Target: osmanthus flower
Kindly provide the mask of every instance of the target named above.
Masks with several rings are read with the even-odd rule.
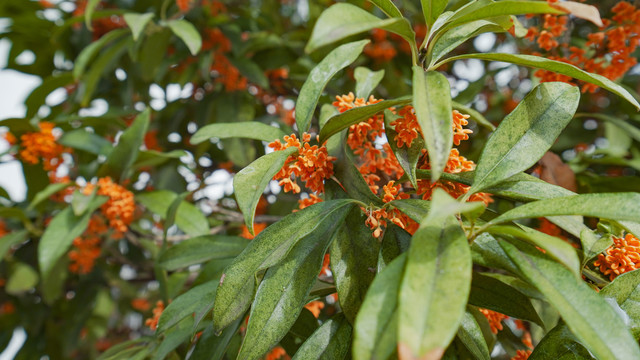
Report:
[[[387,62],[391,60],[397,55],[397,51],[394,46],[393,43],[387,40],[387,31],[380,29],[372,29],[372,42],[367,45],[364,49],[364,53],[375,61],[382,63]]]
[[[104,222],[101,217],[97,215],[93,215],[90,220],[87,228],[81,237],[75,238],[72,244],[73,246],[68,255],[70,262],[68,267],[70,272],[78,274],[86,274],[90,273],[94,266],[96,259],[100,257],[101,252],[100,243],[101,236],[108,232],[108,227]]]
[[[386,207],[376,209],[366,209],[362,208],[361,210],[365,212],[367,216],[364,224],[373,230],[373,237],[378,238],[383,234],[383,227],[387,227],[387,221],[389,221],[412,234],[417,230],[418,224],[397,209]],[[383,187],[383,202],[388,203],[394,200],[403,199],[408,199],[410,195],[401,191],[402,188],[400,184],[396,185],[394,181],[390,181],[385,185]]]
[[[304,132],[301,143],[294,133],[293,135],[284,137],[284,144],[278,139],[268,145],[276,151],[280,151],[292,147],[298,148],[298,152],[288,157],[282,169],[274,176],[273,180],[280,180],[279,183],[283,187],[285,192],[299,193],[302,190],[296,182],[298,178],[305,183],[305,187],[315,193],[324,193],[324,180],[330,178],[333,174],[333,162],[336,158],[328,155],[326,146],[310,145],[311,135]]]
[[[305,208],[315,204],[323,201],[323,199],[318,196],[314,194],[309,194],[309,196],[310,197],[299,200],[299,210],[301,210]]]
[[[277,346],[271,350],[265,357],[264,360],[286,360],[290,359],[286,352],[282,347],[278,346]]]
[[[90,195],[97,187],[97,194],[110,197],[101,207],[101,211],[109,222],[109,226],[113,231],[112,237],[117,238],[122,237],[123,233],[127,231],[129,225],[133,220],[135,209],[134,194],[115,182],[109,177],[99,178],[97,184],[88,184],[83,190],[84,195]]]
[[[509,360],[527,360],[532,353],[532,351],[530,350],[517,350],[516,353],[516,355]]]
[[[145,312],[149,310],[151,306],[150,302],[145,298],[134,298],[131,302],[131,307],[136,310],[141,312]]]
[[[156,302],[156,305],[152,311],[153,316],[145,321],[145,325],[149,327],[152,331],[157,329],[159,319],[161,315],[165,308],[164,302],[160,300]]]
[[[324,302],[320,301],[313,301],[305,305],[305,308],[310,311],[313,315],[314,317],[318,318],[322,310],[325,306]]]
[[[268,224],[266,223],[254,223],[254,227],[253,225],[255,235],[252,235],[249,231],[246,225],[243,224],[241,228],[241,232],[240,236],[246,239],[252,240],[253,239],[262,231],[266,228]]]
[[[492,333],[496,334],[503,329],[502,321],[508,318],[508,316],[495,311],[490,310],[482,308],[479,308],[479,310],[487,319],[489,323]]]
[[[71,152],[69,149],[57,143],[57,136],[54,135],[53,131],[55,124],[48,122],[39,122],[40,131],[23,134],[20,139],[21,141],[19,154],[21,159],[26,162],[32,164],[36,164],[42,161],[43,166],[46,171],[55,171],[63,162],[62,154]]]
[[[605,251],[604,254],[599,254],[598,259],[594,262],[594,266],[605,275],[608,275],[612,282],[617,276],[627,272],[635,270],[640,268],[640,240],[631,234],[627,234],[623,237],[613,237],[614,244]]]

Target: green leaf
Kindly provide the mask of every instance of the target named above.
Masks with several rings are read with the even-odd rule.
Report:
[[[436,216],[431,219],[423,221],[420,228],[413,236],[401,285],[399,297],[398,349],[400,357],[412,358],[437,357],[442,355],[456,333],[463,318],[471,283],[471,255],[465,234],[454,215],[444,219]]]
[[[213,308],[215,293],[218,286],[218,281],[214,280],[189,289],[188,291],[177,297],[168,305],[162,313],[158,322],[157,333],[162,333],[185,318],[190,317],[195,314],[198,321]],[[194,325],[197,326],[197,321]]]
[[[150,120],[150,111],[148,108],[138,115],[128,129],[120,136],[118,144],[115,146],[98,172],[98,176],[112,176],[115,181],[126,179],[128,170],[132,166],[136,159],[148,128]]]
[[[152,18],[156,15],[152,13],[139,14],[133,13],[127,13],[122,16],[131,30],[133,39],[135,41],[137,41],[141,33],[145,30],[146,26]]]
[[[376,71],[372,71],[365,67],[360,66],[355,69],[354,74],[354,78],[356,81],[356,98],[362,98],[367,99],[383,78],[385,73],[384,69]]]
[[[485,206],[483,202],[461,202],[453,198],[444,190],[440,188],[435,188],[432,195],[433,211],[429,212],[426,219],[422,220],[431,223],[438,223],[444,221],[444,219],[452,215],[462,214],[474,220],[484,212]]]
[[[544,337],[535,347],[533,353],[529,356],[528,360],[544,360],[548,359],[569,360],[591,360],[593,359],[588,350],[581,345],[565,324],[561,322],[548,333]]]
[[[42,83],[31,92],[28,97],[23,101],[27,109],[25,117],[27,119],[34,117],[38,112],[40,108],[45,102],[46,97],[55,90],[73,83],[74,78],[70,72],[65,72],[61,73],[57,73],[48,77],[43,79]]]
[[[399,227],[393,224],[389,224],[385,230],[381,245],[380,246],[380,251],[378,259],[377,270],[378,273],[387,267],[389,263],[401,254],[409,249],[411,235]]]
[[[67,207],[55,215],[47,227],[38,245],[38,262],[41,274],[44,282],[50,275],[50,273],[57,261],[65,254],[75,238],[81,236],[88,225],[92,212],[106,201],[105,197],[94,198],[83,216],[75,216],[72,211],[71,207]]]
[[[95,155],[103,155],[107,156],[112,149],[112,143],[106,139],[94,133],[89,132],[83,129],[77,129],[79,130],[67,131],[58,139],[58,143],[71,148],[85,151]]]
[[[199,129],[190,139],[191,144],[197,145],[214,137],[221,139],[234,138],[246,138],[264,141],[271,142],[277,139],[281,139],[286,135],[283,131],[276,127],[268,125],[255,121],[247,122],[221,123],[209,124]]]
[[[380,244],[372,235],[371,231],[365,224],[366,217],[359,208],[353,208],[347,217],[344,224],[339,227],[336,237],[330,248],[331,264],[331,270],[337,286],[339,303],[349,322],[353,323],[369,286],[374,278]]]
[[[228,327],[218,336],[215,333],[212,325],[209,325],[203,332],[200,338],[196,344],[193,352],[189,360],[222,360],[229,344],[232,338],[238,330],[244,319],[240,318],[234,323]]]
[[[507,179],[531,167],[543,156],[572,118],[580,100],[580,92],[578,88],[565,83],[552,82],[541,84],[534,88],[503,121],[487,142],[476,168],[474,182],[467,195],[471,194]]]
[[[194,25],[187,21],[182,19],[174,20],[167,22],[168,27],[172,30],[172,32],[182,40],[187,46],[192,55],[196,55],[200,50],[202,46],[202,39],[198,31],[194,26]]]
[[[197,207],[190,203],[183,201],[179,206],[175,215],[175,224],[184,232],[189,235],[194,236],[202,235],[208,233],[209,229],[209,225],[207,219]],[[170,205],[175,201],[178,195],[168,190],[159,190],[137,194],[135,197],[136,202],[144,206],[150,211],[160,216],[164,219],[168,219],[168,213]]]
[[[324,231],[316,231],[299,240],[280,261],[269,268],[266,272],[257,290],[255,298],[252,304],[246,334],[238,358],[244,360],[258,360],[282,339],[296,320],[306,302],[306,298],[310,291],[322,267],[324,254],[334,237],[337,229],[334,224],[343,222],[343,214],[333,222],[332,226]],[[309,226],[309,223],[298,223],[298,226]],[[339,210],[348,210],[353,207],[345,206]]]
[[[256,208],[259,200],[268,184],[272,179],[282,168],[289,157],[289,156],[299,150],[295,147],[289,147],[287,149],[270,153],[259,158],[243,169],[236,174],[233,179],[233,184],[238,205],[239,208],[243,214],[246,225],[251,234],[254,234],[253,226]]]
[[[64,183],[60,183],[50,184],[44,189],[36,194],[26,210],[30,211],[34,209],[43,202],[47,200],[52,196],[62,190],[74,184],[67,182]]]
[[[151,358],[153,360],[161,360],[166,359],[167,355],[191,337],[194,321],[192,317],[188,316],[175,326],[164,334],[164,338]],[[147,358],[146,356],[142,356],[135,359],[136,360],[143,360]],[[125,358],[133,360],[133,358],[125,357]]]
[[[101,37],[84,48],[77,57],[74,62],[73,74],[73,78],[77,80],[81,78],[87,68],[92,62],[99,51],[105,47],[109,43],[121,37],[127,33],[127,29],[118,29],[111,31]]]
[[[299,132],[303,133],[309,130],[314,112],[319,99],[327,84],[336,73],[348,66],[356,60],[363,50],[365,45],[369,43],[369,40],[362,40],[341,45],[329,53],[317,66],[312,69],[302,87],[296,103],[295,117]]]
[[[332,200],[316,204],[291,214],[268,227],[255,237],[226,270],[221,279],[221,283],[216,294],[216,305],[213,312],[214,328],[219,331],[226,327],[243,314],[249,307],[256,282],[255,276],[258,271],[266,269],[280,263],[289,251],[299,240],[307,237],[324,236],[333,231],[336,224],[342,221],[353,205],[352,200]]]
[[[336,178],[340,179],[342,187],[350,197],[366,204],[375,204],[381,206],[383,203],[377,195],[373,193],[356,166],[354,161],[352,158],[350,150],[346,148],[346,142],[343,146],[343,151],[340,155],[335,165],[334,169]]]
[[[527,296],[514,288],[497,279],[474,272],[471,287],[471,292],[469,298],[469,304],[499,312],[519,319],[533,322],[544,328],[544,323],[538,314]]]
[[[599,254],[603,252],[610,246],[614,243],[610,236],[604,236],[600,237],[595,234],[592,230],[588,229],[583,229],[580,233],[581,247],[584,255],[582,263],[583,267],[585,266],[588,261],[594,258]]]
[[[71,207],[75,216],[82,216],[88,209],[90,205],[96,197],[96,193],[97,189],[95,189],[92,193],[88,195],[83,194],[80,190],[75,190],[72,195],[71,203]],[[104,201],[108,200],[106,197]]]
[[[400,165],[409,179],[414,189],[418,188],[417,184],[416,167],[419,160],[422,154],[422,150],[425,145],[423,139],[419,136],[415,139],[413,141],[410,147],[404,146],[398,147],[395,139],[398,134],[390,123],[401,117],[392,113],[390,110],[386,109],[384,112],[385,132],[389,145],[394,153]]]
[[[575,249],[567,242],[561,239],[521,225],[517,227],[511,226],[493,226],[487,230],[493,235],[506,235],[507,240],[511,236],[515,237],[531,244],[545,250],[547,255],[555,259],[579,277],[581,268],[579,259]]]
[[[401,18],[403,17],[401,12],[391,0],[370,0],[371,4],[372,3],[382,10],[386,15],[390,17]]]
[[[224,259],[236,257],[246,247],[248,240],[237,236],[215,235],[205,235],[192,238],[181,242],[176,245],[171,247],[164,252],[159,259],[159,263],[165,270],[172,271],[215,259]]]
[[[82,80],[79,85],[81,97],[80,105],[83,107],[89,106],[101,78],[112,69],[115,67],[118,60],[127,50],[129,45],[132,44],[132,39],[125,36],[116,39],[113,45],[102,52],[92,64],[92,68],[82,76]]]
[[[472,314],[467,311],[462,318],[461,325],[458,331],[457,335],[468,350],[474,355],[475,359],[484,360],[490,360],[491,358],[487,344],[484,338],[482,330]]]
[[[341,312],[326,322],[307,339],[293,356],[292,360],[297,360],[344,359],[349,352],[352,328],[344,315]]]
[[[338,3],[323,11],[314,26],[310,39],[305,48],[305,53],[310,53],[319,48],[349,37],[358,34],[377,28],[392,32],[399,35],[409,43],[414,53],[416,48],[415,41],[415,34],[408,20],[400,17],[396,17],[388,19],[381,19],[356,6],[346,3]]]
[[[447,163],[453,143],[452,112],[450,89],[449,83],[445,76],[435,71],[426,72],[419,66],[413,66],[413,104],[418,122],[421,128],[429,158],[431,169],[431,181],[434,182],[438,180]]]
[[[403,272],[407,256],[405,252],[394,260],[376,276],[367,293],[354,325],[353,357],[357,360],[374,359],[388,359],[396,350],[398,318],[397,312],[398,298]]]
[[[4,289],[7,294],[16,296],[20,295],[36,286],[39,280],[38,273],[30,266],[24,263],[20,262],[14,265],[8,278]]]
[[[160,165],[164,164],[172,160],[180,159],[183,156],[189,156],[187,152],[183,150],[175,150],[167,152],[163,152],[152,150],[146,150],[140,151],[136,160],[132,167],[137,170],[147,167],[156,167]]]
[[[421,0],[421,3],[424,17],[427,27],[430,28],[436,20],[444,11],[448,4],[448,0]]]
[[[603,76],[587,72],[567,63],[547,59],[540,57],[529,55],[508,54],[500,53],[484,53],[480,54],[468,54],[452,57],[444,60],[433,66],[436,68],[445,63],[457,60],[473,58],[491,61],[501,61],[529,67],[544,69],[572,77],[576,79],[597,85],[623,98],[640,110],[640,104],[626,89]]]
[[[632,222],[636,220],[640,211],[640,193],[601,193],[599,194],[590,194],[576,195],[542,200],[531,202],[515,208],[490,221],[489,224],[497,224],[524,218],[533,218],[550,216],[569,215],[579,215],[609,219],[614,220],[627,220]]]
[[[52,306],[66,290],[65,283],[69,274],[68,268],[70,260],[68,257],[61,257],[53,267],[48,278],[40,283],[40,286],[43,300],[48,305]]]
[[[1,262],[11,247],[18,244],[23,242],[27,239],[28,231],[26,230],[21,230],[17,231],[14,231],[10,233],[0,237],[0,262]]]
[[[401,199],[399,200],[394,200],[389,203],[392,206],[396,208],[413,220],[419,223],[427,216],[429,211],[431,207],[431,201],[429,201],[418,199]]]
[[[320,143],[324,143],[326,141],[332,136],[353,125],[363,121],[388,108],[396,106],[403,106],[411,103],[411,96],[406,96],[400,98],[382,101],[375,104],[353,108],[330,118],[320,131]]]
[[[616,277],[613,282],[606,286],[598,294],[606,299],[615,299],[620,308],[626,315],[627,326],[636,340],[640,339],[640,271],[632,271]]]
[[[571,331],[579,340],[596,358],[609,359],[631,359],[640,358],[640,350],[637,343],[627,329],[623,321],[612,307],[586,284],[563,266],[546,257],[536,249],[524,252],[507,242],[501,241],[500,245],[519,269],[522,277],[543,293],[551,304],[556,308]]]

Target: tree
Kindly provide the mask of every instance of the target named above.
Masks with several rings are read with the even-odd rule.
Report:
[[[624,1],[593,5],[567,1],[415,1],[327,2],[256,1],[249,5],[213,0],[39,2],[3,2],[0,13],[12,23],[0,36],[12,42],[7,67],[43,78],[25,101],[26,117],[0,120],[9,149],[1,161],[19,161],[28,187],[25,201],[16,202],[1,188],[1,343],[8,344],[14,328],[23,328],[28,338],[16,358],[281,359],[468,359],[629,359],[640,358],[637,300],[640,274],[640,164],[636,62],[640,35],[640,10]],[[54,104],[52,93],[63,94],[64,100]]]

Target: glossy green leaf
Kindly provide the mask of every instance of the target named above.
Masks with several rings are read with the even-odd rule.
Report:
[[[444,219],[434,215],[429,221],[423,221],[419,230],[414,234],[408,255],[399,295],[398,348],[400,357],[413,358],[434,357],[441,356],[455,335],[463,318],[471,283],[471,256],[466,236],[455,216],[450,216]]]
[[[385,73],[384,69],[376,71],[372,71],[365,67],[359,66],[354,71],[354,78],[356,81],[356,98],[362,98],[367,99],[383,78]]]
[[[4,290],[8,294],[16,296],[20,295],[36,286],[39,279],[38,273],[30,266],[24,263],[19,262],[14,265],[5,284]]]
[[[579,215],[609,219],[614,220],[621,220],[636,221],[640,212],[640,194],[636,193],[602,193],[600,194],[590,194],[576,195],[550,199],[546,199],[528,203],[508,211],[496,218],[490,221],[490,224],[496,224],[526,218],[533,218],[549,216],[570,215]]]
[[[377,28],[392,32],[399,35],[409,43],[413,50],[416,48],[415,41],[415,34],[408,20],[400,17],[396,17],[387,19],[381,19],[358,7],[347,3],[338,3],[325,10],[320,16],[314,26],[310,39],[305,48],[305,52],[310,53],[319,48],[357,34],[359,34]]]
[[[501,269],[506,271],[514,275],[519,275],[519,270],[517,267],[500,246],[498,241],[494,237],[487,233],[481,233],[474,241],[471,247],[473,263],[490,268]]]
[[[1,263],[4,257],[12,246],[19,244],[23,242],[27,239],[28,231],[24,230],[20,230],[18,231],[14,231],[1,237],[0,238],[0,261]]]
[[[431,27],[431,26],[436,20],[444,11],[448,4],[448,0],[421,0],[422,9],[424,17],[427,27]]]
[[[437,181],[446,166],[453,143],[452,112],[450,89],[449,83],[445,76],[435,71],[426,72],[419,66],[413,66],[413,104],[418,122],[422,130],[431,167],[431,182]]]
[[[411,235],[394,224],[388,224],[385,230],[381,245],[380,246],[380,252],[378,257],[377,272],[379,273],[385,268],[397,257],[408,250],[410,243]]]
[[[255,237],[243,251],[225,271],[216,295],[216,304],[213,313],[215,331],[220,331],[241,316],[249,307],[256,282],[255,275],[258,271],[269,268],[280,263],[290,250],[300,239],[317,236],[325,236],[332,232],[336,224],[342,221],[353,205],[352,200],[332,200],[316,204],[289,215],[268,227]]]
[[[385,124],[385,133],[387,137],[389,145],[394,153],[400,165],[409,179],[414,189],[418,189],[417,184],[416,167],[419,160],[422,155],[422,150],[425,145],[423,139],[419,136],[415,139],[413,141],[410,147],[405,144],[401,147],[397,146],[396,138],[398,135],[394,128],[390,123],[400,117],[394,114],[390,110],[386,109],[384,118]]]
[[[603,252],[610,246],[614,243],[610,236],[604,236],[600,237],[593,232],[593,231],[589,229],[585,229],[580,232],[581,247],[584,255],[582,265],[584,266],[590,260],[594,258],[599,254]]]
[[[340,227],[330,248],[331,264],[331,270],[337,286],[339,303],[349,322],[353,323],[369,286],[374,279],[380,244],[372,235],[372,230],[365,225],[366,217],[359,208],[353,208],[344,222]]]
[[[515,237],[531,244],[545,250],[546,254],[555,259],[579,277],[581,268],[579,259],[575,249],[566,241],[558,238],[524,226],[494,226],[488,229],[488,232],[495,236],[506,235],[507,240],[511,236]]]
[[[324,360],[343,359],[347,356],[350,347],[352,328],[344,315],[340,313],[327,321],[307,339],[293,356],[292,360]]]
[[[196,55],[200,50],[202,46],[202,39],[198,31],[193,24],[183,19],[173,20],[166,22],[168,26],[176,36],[178,36],[187,46],[192,55]]]
[[[140,151],[136,160],[132,167],[135,169],[139,169],[141,170],[146,167],[154,167],[159,166],[166,163],[170,161],[179,159],[183,156],[189,156],[187,152],[183,150],[175,150],[166,152],[162,152],[153,150],[144,150]]]
[[[246,138],[264,141],[271,142],[277,139],[282,139],[286,134],[279,128],[255,121],[248,122],[218,123],[206,125],[197,131],[190,140],[191,144],[198,144],[215,137],[220,139],[233,138]]]
[[[93,200],[85,214],[81,216],[75,216],[72,211],[71,207],[67,207],[54,216],[42,236],[38,245],[38,262],[42,278],[46,280],[50,274],[50,272],[60,257],[64,256],[75,238],[81,236],[88,225],[92,212],[105,202],[107,198],[101,197]]]
[[[127,13],[122,16],[131,30],[133,39],[135,41],[137,41],[141,34],[145,29],[147,25],[153,18],[156,15],[152,13],[137,14],[135,13]]]
[[[73,76],[76,80],[81,78],[87,68],[92,62],[99,51],[105,47],[109,43],[121,37],[127,33],[126,29],[117,29],[109,32],[83,49],[74,61]]]
[[[96,197],[96,189],[90,194],[86,195],[79,190],[75,190],[72,195],[71,203],[71,207],[75,216],[81,216],[87,211],[90,204]]]
[[[388,359],[396,350],[398,318],[397,309],[400,286],[407,256],[404,252],[394,260],[376,276],[367,293],[354,325],[353,356],[355,360],[378,359]]]
[[[600,75],[587,72],[572,65],[559,61],[551,60],[536,56],[516,54],[492,53],[467,54],[453,57],[444,60],[434,66],[436,68],[442,64],[456,60],[474,58],[484,60],[506,62],[529,67],[544,69],[572,77],[579,80],[594,84],[607,90],[623,98],[640,110],[640,104],[637,99],[621,86],[606,78]]]
[[[244,216],[245,224],[251,233],[254,233],[253,226],[256,208],[259,200],[267,186],[274,176],[281,170],[289,156],[299,150],[295,147],[289,147],[287,149],[270,153],[259,158],[243,169],[236,174],[233,179],[233,184],[238,205]]]
[[[576,278],[571,272],[561,265],[545,256],[536,249],[524,252],[507,242],[501,241],[500,245],[520,270],[521,276],[541,291],[552,305],[556,308],[571,331],[588,350],[598,358],[607,359],[631,359],[640,358],[640,348],[626,327],[623,321],[609,304],[580,279]]]
[[[71,148],[85,151],[95,155],[108,155],[112,148],[112,143],[106,139],[94,133],[81,129],[77,129],[79,130],[67,131],[57,140],[60,144]]]
[[[117,181],[126,178],[128,171],[135,161],[139,152],[140,147],[144,141],[144,137],[148,129],[150,121],[150,111],[148,108],[137,116],[129,128],[120,136],[118,144],[111,151],[105,162],[98,172],[99,176],[112,176]]]
[[[527,169],[533,165],[543,156],[572,118],[580,100],[580,92],[578,88],[565,83],[550,82],[541,84],[534,88],[503,121],[487,142],[476,168],[474,182],[468,194],[471,194],[507,179]]]
[[[246,334],[238,358],[244,360],[259,360],[288,333],[290,327],[294,324],[306,302],[306,298],[310,291],[321,269],[325,252],[333,239],[337,230],[334,225],[324,231],[314,231],[294,244],[280,262],[276,263],[267,270],[256,292],[255,299],[252,304]],[[342,216],[331,224],[343,222]],[[344,206],[337,213],[344,209],[348,210],[352,207]],[[309,223],[298,223],[299,225],[309,226]]]
[[[63,190],[72,185],[73,184],[69,182],[60,183],[50,184],[44,189],[36,194],[31,202],[27,208],[27,211],[33,210],[39,205],[47,200],[52,196],[62,190]]]
[[[431,202],[429,201],[418,199],[402,199],[398,200],[394,200],[389,203],[392,206],[396,208],[413,220],[419,223],[426,217],[431,207]]]
[[[474,355],[475,359],[482,360],[490,360],[491,358],[487,344],[484,338],[482,330],[472,314],[467,311],[464,315],[457,333],[458,337],[468,350]]]
[[[88,29],[92,31],[93,31],[92,25],[92,21],[93,15],[96,9],[96,8],[100,2],[100,0],[88,0],[85,6],[84,13],[85,24]]]
[[[434,224],[442,221],[449,216],[462,214],[471,219],[475,219],[484,212],[485,206],[483,202],[461,202],[453,198],[444,190],[440,188],[437,188],[433,191],[431,200],[433,209],[423,221]]]
[[[588,350],[581,345],[565,324],[561,322],[544,336],[540,343],[535,346],[533,353],[529,356],[528,360],[544,360],[548,359],[569,360],[591,360],[593,359]]]
[[[370,0],[371,4],[372,3],[382,10],[384,13],[390,17],[401,18],[403,17],[401,12],[391,0]]]
[[[367,204],[375,204],[381,206],[383,203],[377,195],[373,193],[355,164],[350,151],[346,146],[343,146],[343,151],[339,156],[338,160],[334,165],[334,170],[336,178],[340,179],[342,189],[352,198]]]
[[[317,66],[312,69],[302,87],[296,103],[295,117],[299,132],[303,133],[308,131],[311,125],[313,115],[319,99],[328,83],[337,72],[345,68],[355,61],[369,42],[369,40],[362,40],[341,45],[329,53]]]
[[[175,215],[175,224],[184,232],[189,235],[196,236],[208,233],[209,227],[207,219],[199,209],[190,203],[183,201],[179,206]],[[178,195],[168,190],[160,190],[156,191],[148,192],[137,194],[135,197],[136,202],[141,204],[146,207],[149,211],[161,216],[163,219],[167,219],[167,217],[170,205],[174,202]]]
[[[203,235],[183,241],[167,249],[159,259],[159,263],[165,270],[172,271],[215,259],[224,259],[236,257],[246,247],[248,240],[237,236],[217,235]]]
[[[625,317],[629,330],[636,340],[640,340],[640,271],[632,271],[616,277],[613,282],[606,286],[598,294],[606,299],[615,299],[620,308],[628,317]]]
[[[538,314],[527,296],[514,288],[497,279],[474,272],[471,287],[471,292],[469,298],[469,304],[499,312],[503,314],[523,320],[532,321],[544,328],[544,323]]]
[[[406,96],[400,98],[382,101],[375,104],[353,108],[330,118],[320,131],[320,143],[327,141],[330,137],[351,126],[359,123],[391,107],[407,105],[411,103],[411,97]]]
[[[158,322],[157,333],[162,333],[185,318],[190,317],[195,314],[196,319],[202,319],[202,316],[207,313],[213,308],[215,293],[219,282],[214,280],[194,287],[177,297],[165,308],[160,317]]]

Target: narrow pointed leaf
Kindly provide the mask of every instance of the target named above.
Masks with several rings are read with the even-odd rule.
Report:
[[[531,167],[543,156],[572,118],[578,105],[580,97],[580,92],[578,88],[565,83],[558,83],[554,82],[540,84],[530,92],[504,120],[488,140],[475,170],[474,182],[468,194],[473,193],[498,183]]]
[[[199,129],[190,139],[191,144],[198,144],[215,137],[220,139],[235,138],[246,138],[270,142],[282,138],[286,135],[283,131],[276,127],[265,124],[255,121],[247,122],[221,123],[209,124]]]
[[[544,337],[535,347],[533,353],[529,356],[528,360],[544,360],[548,359],[567,360],[594,360],[588,350],[581,345],[565,324],[561,322],[544,336]]]
[[[401,285],[399,299],[398,347],[400,357],[408,359],[442,355],[456,333],[464,314],[471,283],[471,256],[466,236],[455,217],[451,216],[442,221],[423,222],[420,229],[413,236]]]
[[[165,270],[172,271],[193,265],[200,264],[213,259],[226,259],[236,257],[246,246],[249,240],[237,236],[215,235],[203,235],[183,241],[171,247],[164,252],[159,259],[159,263]]]
[[[452,57],[440,62],[438,66],[444,63],[456,60],[474,58],[484,60],[506,62],[529,67],[544,69],[572,77],[579,80],[594,84],[607,90],[623,98],[640,110],[640,104],[636,98],[623,87],[610,80],[603,76],[587,72],[573,65],[558,61],[546,59],[542,57],[528,55],[496,53],[481,53],[476,54],[468,54]]]
[[[369,43],[369,40],[362,40],[341,45],[329,53],[310,73],[307,79],[301,89],[296,104],[295,118],[300,133],[307,132],[311,125],[313,115],[319,99],[328,83],[337,72],[347,67],[356,60],[363,50],[365,45]]]
[[[431,26],[435,21],[444,11],[448,3],[448,0],[421,0],[421,3],[424,17],[427,27],[431,27]]]
[[[444,56],[449,53],[463,43],[471,38],[487,32],[499,33],[508,31],[504,27],[494,21],[482,20],[477,20],[452,29],[439,37],[433,46],[430,63],[427,65],[431,66],[434,64]],[[510,20],[507,16],[506,20]]]
[[[387,15],[390,17],[402,18],[403,17],[401,12],[391,0],[370,0],[370,2],[377,6],[379,8]]]
[[[201,211],[194,205],[186,201],[182,201],[178,207],[176,212],[174,221],[178,228],[188,235],[197,236],[208,233],[209,229],[208,221]],[[167,219],[170,206],[176,199],[179,194],[166,190],[155,191],[140,193],[135,196],[135,201],[146,207],[150,211],[158,215],[163,219]]]
[[[588,350],[598,358],[605,359],[633,359],[640,358],[640,350],[635,340],[626,327],[624,322],[609,304],[580,279],[578,279],[566,268],[545,256],[536,249],[523,251],[505,241],[501,241],[500,245],[519,269],[522,277],[533,285],[546,296],[551,305],[556,308],[571,331]]]
[[[460,340],[470,352],[474,355],[475,359],[484,360],[490,360],[491,358],[488,347],[483,335],[482,330],[472,314],[468,312],[465,312],[459,329],[457,335]]]
[[[191,53],[194,57],[200,50],[202,46],[202,39],[198,31],[193,24],[183,19],[169,21],[167,24],[174,34],[180,38],[184,42]]]
[[[150,111],[148,108],[137,116],[129,128],[121,136],[118,143],[109,154],[106,161],[98,171],[99,176],[112,176],[117,181],[125,178],[128,171],[135,161],[142,145],[144,141],[144,137],[148,129],[150,121]]]
[[[451,98],[449,82],[444,75],[434,71],[426,72],[419,66],[413,66],[413,104],[418,122],[421,128],[428,152],[431,169],[431,181],[434,182],[438,180],[446,165],[453,144],[452,113]]]
[[[214,280],[194,287],[174,299],[166,308],[162,313],[158,322],[157,332],[162,333],[185,318],[190,317],[195,313],[197,317],[202,318],[202,314],[205,314],[213,308],[213,303],[216,290],[218,286],[218,281]]]
[[[385,73],[384,69],[376,71],[372,71],[367,68],[363,67],[357,67],[354,71],[354,78],[356,81],[356,98],[363,98],[367,99],[383,78]]]
[[[292,358],[292,360],[318,360],[345,359],[349,351],[351,340],[352,327],[341,312],[331,319],[327,321],[319,328],[305,341]]]
[[[396,350],[397,323],[398,319],[397,310],[398,296],[407,255],[403,253],[394,260],[379,274],[375,278],[368,291],[354,325],[353,356],[355,360],[380,359],[388,359]]]
[[[127,13],[122,16],[131,30],[133,39],[136,42],[140,36],[145,29],[146,26],[151,20],[155,15],[152,13],[139,14],[133,13]]]
[[[121,37],[127,33],[127,29],[117,29],[112,31],[111,31],[90,44],[82,50],[74,62],[74,67],[72,71],[74,79],[78,80],[81,77],[88,66],[101,49],[105,47],[106,44]]]
[[[247,227],[252,234],[256,207],[265,189],[274,176],[281,170],[289,156],[298,150],[296,147],[291,147],[281,151],[275,151],[259,158],[247,166],[236,174],[233,179],[233,184],[238,205],[243,215]]]
[[[1,262],[9,249],[13,246],[23,242],[27,239],[28,231],[26,230],[21,230],[17,231],[14,231],[1,237],[0,238],[0,262]]]
[[[252,240],[241,254],[237,256],[231,265],[225,270],[216,293],[216,305],[213,312],[214,327],[218,332],[243,315],[250,305],[256,282],[255,275],[258,271],[269,268],[279,263],[299,240],[313,233],[319,236],[327,235],[332,231],[336,223],[341,223],[353,205],[352,200],[332,200],[316,204],[289,215],[265,229]]]

